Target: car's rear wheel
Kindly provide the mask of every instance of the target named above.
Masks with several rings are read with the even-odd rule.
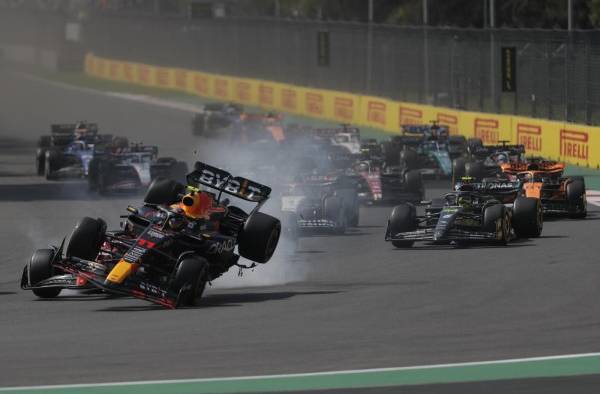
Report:
[[[464,158],[457,158],[452,161],[452,180],[453,186],[457,181],[458,183],[465,174],[465,165],[466,163]]]
[[[194,306],[199,304],[207,282],[208,260],[198,256],[185,257],[178,265],[171,286],[171,290],[178,295],[176,307],[185,306]]]
[[[105,239],[106,227],[106,223],[101,219],[95,219],[88,217],[84,217],[76,225],[70,237],[66,252],[67,257],[77,257],[86,260],[95,260]]]
[[[574,178],[571,182],[567,183],[566,190],[566,195],[569,213],[569,217],[574,218],[583,218],[587,216],[587,203],[586,198],[585,185],[584,180],[579,178]]]
[[[418,165],[418,157],[417,153],[413,150],[409,149],[404,149],[400,151],[400,162],[404,167],[405,168],[409,170],[412,169],[416,169]]]
[[[344,234],[348,225],[346,216],[344,212],[343,202],[340,198],[336,197],[327,197],[324,202],[324,217],[328,220],[335,222],[334,233],[339,234]]]
[[[387,233],[391,236],[395,234],[416,230],[417,225],[416,218],[416,210],[414,206],[410,204],[403,204],[394,207],[388,221]],[[397,248],[411,248],[415,241],[405,240],[393,240],[392,245]]]
[[[152,181],[146,193],[144,200],[144,203],[158,205],[168,205],[176,203],[180,200],[180,195],[184,193],[185,189],[184,185],[173,180],[159,177]]]
[[[535,198],[521,197],[517,197],[513,206],[512,225],[518,238],[530,238],[539,237],[543,228],[543,211],[541,201]]]
[[[243,228],[238,237],[238,251],[241,256],[252,261],[263,264],[269,261],[276,249],[281,233],[281,224],[279,220],[269,215],[259,212],[254,212],[246,221]]]
[[[42,176],[45,175],[45,154],[46,150],[43,148],[38,148],[36,152],[36,172],[38,176]]]
[[[31,286],[34,286],[44,280],[48,279],[54,275],[54,270],[52,266],[52,262],[54,258],[55,253],[53,249],[38,249],[33,254],[28,265],[28,281]],[[33,293],[40,298],[53,298],[59,295],[62,289],[58,287],[52,287],[48,288],[32,289]]]
[[[469,162],[465,163],[465,170],[464,175],[470,177],[474,178],[474,179],[479,181],[483,179],[485,176],[485,170],[484,166],[481,162],[477,162],[475,161],[473,162]]]

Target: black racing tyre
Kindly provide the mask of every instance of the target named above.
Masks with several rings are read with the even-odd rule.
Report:
[[[423,190],[423,182],[420,170],[409,170],[404,175],[404,183],[407,191],[412,192],[418,192]]]
[[[465,176],[465,168],[466,160],[463,158],[457,158],[452,161],[452,181],[453,185],[460,181],[463,176]]]
[[[390,236],[402,232],[415,231],[417,226],[416,215],[416,209],[414,205],[410,204],[403,204],[394,207],[388,221],[387,232]],[[392,245],[397,248],[405,248],[412,247],[414,241],[397,240],[392,242]]]
[[[269,261],[276,249],[281,233],[281,222],[276,218],[261,212],[256,212],[247,219],[238,237],[238,251],[241,256],[252,261],[263,264]]]
[[[497,204],[486,207],[484,211],[482,228],[483,226],[483,231],[497,233],[501,230],[501,238],[496,241],[502,245],[506,245],[510,237],[510,219],[503,204]]]
[[[470,177],[471,177],[478,181],[482,180],[485,176],[485,169],[483,163],[479,162],[466,162],[464,166],[464,175]]]
[[[161,205],[168,205],[176,203],[180,200],[180,195],[184,193],[185,189],[184,185],[178,182],[166,178],[158,177],[150,184],[143,201],[148,204]]]
[[[566,184],[566,195],[569,213],[569,217],[574,218],[583,218],[587,216],[587,208],[585,184],[583,179],[571,178],[572,180]]]
[[[30,285],[34,286],[38,283],[51,277],[54,275],[54,270],[52,266],[52,262],[55,253],[53,249],[38,249],[33,254],[28,265],[28,281]],[[32,290],[35,295],[41,298],[53,298],[59,295],[62,289],[58,287],[47,288],[35,289]]]
[[[95,219],[88,217],[83,217],[77,224],[71,234],[66,251],[66,255],[69,257],[77,257],[81,259],[93,261],[97,256],[104,241],[106,230],[106,223],[101,219]]]
[[[465,145],[467,144],[467,140],[465,136],[459,135],[451,135],[450,137],[449,135],[448,141],[450,144],[457,145]]]
[[[467,141],[467,148],[469,153],[472,154],[480,148],[483,147],[483,143],[482,139],[474,137],[475,138],[469,138]]]
[[[52,151],[46,151],[45,154],[44,174],[47,180],[53,180],[55,177],[54,173],[56,164],[56,153]]]
[[[173,280],[170,286],[172,292],[178,295],[176,306],[194,306],[199,304],[207,283],[208,262],[205,258],[197,256],[185,256],[177,266]]]
[[[418,155],[414,150],[408,149],[404,149],[400,151],[400,163],[407,169],[416,169],[418,166]]]
[[[39,147],[36,151],[36,172],[38,176],[42,176],[45,175],[45,157],[46,149]]]
[[[50,136],[40,136],[39,140],[38,141],[38,147],[41,148],[47,148],[51,146],[52,144],[52,137]]]
[[[186,182],[186,178],[189,172],[188,167],[186,162],[180,161],[176,161],[172,166],[172,167],[170,171],[170,179],[174,180],[178,182],[184,183]]]
[[[513,205],[512,226],[517,237],[522,238],[535,238],[540,236],[543,228],[543,210],[540,199],[535,198],[518,196],[515,200]]]
[[[328,220],[334,221],[337,224],[333,231],[337,234],[341,234],[345,233],[347,225],[346,215],[344,213],[344,209],[343,202],[340,198],[333,196],[325,199],[324,204],[324,217]]]

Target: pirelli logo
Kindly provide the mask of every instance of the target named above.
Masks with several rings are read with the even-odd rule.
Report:
[[[272,106],[274,105],[274,92],[272,87],[264,85],[260,84],[262,85],[259,85],[259,103],[263,105]]]
[[[382,102],[376,101],[368,101],[367,108],[367,120],[370,122],[376,123],[380,125],[385,125],[386,121],[386,104]]]
[[[157,85],[162,86],[168,86],[169,84],[169,73],[167,69],[161,68],[157,68],[155,71],[155,81]]]
[[[457,116],[449,114],[442,113],[438,113],[436,119],[439,124],[447,127],[450,135],[457,135],[459,134],[458,125],[458,120]]]
[[[228,96],[228,90],[229,86],[228,80],[219,78],[215,78],[213,87],[214,91],[214,94],[219,97],[227,98]]]
[[[140,82],[144,84],[148,84],[150,81],[150,68],[146,66],[141,64],[137,66],[137,74],[138,82]]]
[[[184,70],[178,70],[180,69],[176,70],[174,74],[175,76],[175,83],[176,87],[183,90],[186,89],[187,85],[187,72]]]
[[[209,93],[209,79],[205,76],[196,74],[195,76],[194,74],[194,90],[201,95],[208,95]]]
[[[419,124],[423,123],[423,111],[418,109],[408,107],[400,106],[399,109],[399,126],[407,124]]]
[[[243,102],[249,102],[251,99],[251,87],[249,83],[247,82],[242,81],[238,81],[235,85],[235,94],[237,99]]]
[[[497,144],[499,140],[499,124],[498,120],[492,119],[488,119],[476,118],[474,122],[474,136],[481,139],[484,144]]]
[[[588,161],[589,155],[589,134],[586,132],[563,129],[560,129],[560,154],[562,157],[566,157]]]
[[[542,152],[542,127],[538,125],[533,125],[518,123],[517,126],[517,143],[524,145],[526,151],[529,152]]]
[[[291,110],[296,110],[297,108],[297,96],[296,91],[295,91],[291,89],[282,89],[281,92],[281,103],[284,108]]]
[[[336,118],[346,121],[352,121],[354,117],[354,101],[349,98],[339,97],[335,97],[334,102],[334,114]]]
[[[316,93],[306,93],[305,98],[305,103],[306,111],[311,114],[318,115],[323,115],[324,111],[324,99],[322,94]]]

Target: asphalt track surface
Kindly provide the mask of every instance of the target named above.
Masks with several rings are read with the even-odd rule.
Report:
[[[171,311],[134,299],[68,294],[51,301],[40,300],[18,288],[22,268],[33,250],[61,240],[81,216],[103,217],[114,227],[125,206],[140,202],[140,196],[102,198],[88,193],[84,185],[76,182],[48,182],[33,174],[34,142],[50,123],[82,119],[98,121],[102,130],[128,135],[132,139],[160,145],[164,153],[193,160],[193,149],[203,149],[206,143],[189,135],[189,113],[58,87],[4,71],[0,75],[0,243],[0,386],[9,386],[276,374],[450,363],[600,351],[600,269],[597,240],[600,233],[600,215],[594,210],[586,220],[565,220],[546,222],[542,238],[517,242],[507,247],[474,247],[460,249],[420,246],[410,250],[397,250],[383,241],[388,208],[366,208],[361,211],[361,227],[344,236],[303,238],[298,254],[281,257],[239,279],[232,275],[207,290],[203,307]],[[447,183],[429,183],[428,193],[431,197],[447,190]]]

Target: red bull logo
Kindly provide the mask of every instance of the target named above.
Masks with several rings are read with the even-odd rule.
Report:
[[[177,88],[182,89],[186,89],[187,85],[187,72],[183,70],[176,70],[175,73],[175,84]]]
[[[249,102],[251,98],[250,96],[251,96],[250,92],[251,88],[250,84],[247,82],[237,82],[235,86],[235,90],[237,99],[243,102]]]
[[[272,106],[273,106],[274,102],[274,95],[273,88],[269,86],[263,85],[259,85],[259,103],[263,105]]]
[[[589,157],[589,147],[588,143],[589,139],[589,134],[586,132],[562,129],[560,131],[560,153],[561,157],[565,157],[587,161]]]
[[[376,101],[368,101],[367,111],[367,121],[375,123],[382,125],[386,125],[386,104],[382,102]]]
[[[195,91],[201,95],[205,96],[209,94],[209,81],[207,77],[203,75],[199,75],[197,74],[195,75],[194,76],[194,87]]]
[[[533,125],[518,123],[517,126],[517,143],[524,145],[526,152],[532,152],[530,151],[541,153],[542,149],[542,127],[538,125]]]
[[[160,86],[168,86],[169,84],[169,73],[167,69],[161,68],[157,68],[155,72],[155,76],[156,84]]]
[[[354,101],[349,98],[339,97],[335,97],[334,102],[334,116],[338,119],[349,122],[353,120],[354,116]]]
[[[311,114],[318,115],[323,115],[324,109],[324,99],[322,94],[314,93],[306,93],[305,97],[306,101],[305,103],[306,107],[306,111]]]
[[[224,79],[218,78],[217,77],[214,81],[214,94],[219,97],[227,98],[228,96],[228,81]]]
[[[296,91],[295,91],[291,89],[282,89],[281,92],[281,103],[284,108],[295,111],[297,108],[297,96]]]
[[[436,119],[439,124],[447,127],[450,135],[457,135],[459,134],[458,125],[458,120],[457,116],[449,114],[439,113],[438,112]]]
[[[494,119],[486,119],[476,118],[474,122],[474,136],[481,139],[484,144],[497,144],[499,140],[499,124],[498,120]]]
[[[408,107],[400,106],[399,111],[399,126],[406,124],[423,124],[423,111],[413,108]]]

